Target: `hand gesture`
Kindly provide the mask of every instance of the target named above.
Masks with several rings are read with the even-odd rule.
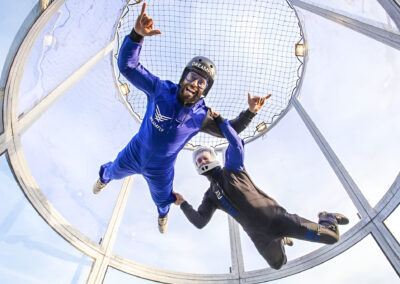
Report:
[[[256,96],[252,97],[250,93],[248,93],[248,99],[249,109],[252,113],[256,113],[260,110],[261,110],[266,100],[272,96],[271,94],[265,97],[260,97]]]
[[[153,30],[153,26],[154,22],[152,18],[149,18],[145,12],[146,4],[147,3],[143,3],[141,13],[138,17],[136,21],[134,29],[136,33],[142,36],[151,36],[163,33],[159,30]]]
[[[176,199],[176,202],[175,200],[174,204],[179,206],[180,205],[185,201],[182,195],[178,193],[173,191],[172,194],[175,195]]]
[[[220,114],[216,112],[212,109],[210,109],[211,115],[213,118],[216,118],[220,116]]]

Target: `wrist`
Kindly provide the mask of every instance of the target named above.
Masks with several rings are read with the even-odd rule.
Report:
[[[135,29],[133,28],[130,34],[130,39],[134,42],[139,43],[143,43],[144,37],[135,31]]]
[[[221,124],[224,120],[220,114],[219,116],[214,118],[214,119],[217,124],[217,125]]]
[[[255,114],[257,114],[257,110],[253,109],[252,110],[249,106],[248,110],[252,113]]]

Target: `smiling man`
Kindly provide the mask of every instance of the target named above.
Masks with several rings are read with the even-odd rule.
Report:
[[[167,226],[167,216],[170,206],[176,199],[172,193],[175,161],[179,152],[190,139],[200,131],[219,137],[224,137],[220,131],[203,99],[208,93],[213,85],[216,74],[216,69],[214,63],[206,57],[198,56],[190,60],[183,72],[179,85],[167,80],[161,80],[152,74],[140,64],[139,57],[143,42],[145,36],[160,35],[161,31],[153,29],[153,19],[149,18],[145,12],[146,4],[144,3],[140,14],[130,35],[126,36],[122,44],[118,59],[118,66],[122,74],[137,88],[145,93],[147,97],[147,107],[141,126],[138,132],[118,155],[114,161],[100,166],[99,177],[93,188],[93,192],[98,195],[112,179],[120,179],[133,174],[142,174],[149,186],[151,196],[158,209],[158,226],[161,233],[165,233]],[[265,99],[248,95],[249,109],[241,113],[231,124],[239,132],[246,128],[262,105]]]

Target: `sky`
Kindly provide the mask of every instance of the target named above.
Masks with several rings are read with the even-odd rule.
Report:
[[[369,202],[374,206],[392,184],[399,171],[400,150],[399,105],[400,82],[395,77],[400,71],[400,51],[300,9],[299,16],[303,24],[308,46],[308,57],[303,85],[298,98]],[[98,166],[114,157],[137,131],[139,125],[127,110],[115,87],[112,59],[106,55],[80,80],[73,86],[22,135],[22,148],[26,161],[38,185],[55,208],[66,220],[91,239],[98,242],[106,230],[122,181],[114,181],[100,196],[92,196],[91,187],[96,178]],[[295,110],[291,109],[266,135],[247,145],[245,166],[256,184],[291,212],[315,221],[320,210],[338,211],[350,217],[350,225],[340,228],[343,234],[359,221],[356,209]],[[160,236],[156,226],[157,215],[143,177],[135,177],[128,203],[116,240],[114,252],[134,261],[159,268],[192,273],[228,273],[230,262],[227,217],[219,211],[204,230],[195,229],[176,206],[171,209],[168,233]],[[97,5],[88,2],[70,1],[50,21],[35,46],[27,63],[21,85],[20,112],[26,111],[70,74],[112,40],[114,28],[114,21],[121,14],[124,1],[97,1]],[[90,261],[68,245],[41,220],[18,193],[5,192],[9,188],[17,189],[6,166],[1,166],[2,195],[10,201],[0,216],[2,232],[7,238],[0,239],[2,249],[9,258],[14,254],[32,254],[48,264],[60,259],[53,267],[70,266],[62,274],[69,283],[83,283],[90,268]],[[372,237],[368,236],[359,243],[342,254],[315,268],[273,283],[314,283],[334,270],[337,278],[323,280],[328,283],[375,283],[379,280],[394,284],[399,279]],[[191,152],[183,149],[177,160],[174,187],[195,207],[200,203],[208,182],[196,174],[191,163]],[[0,62],[2,66],[15,33],[35,1],[1,2],[0,17]],[[324,1],[324,5],[352,14],[369,23],[399,33],[376,2],[346,1]],[[2,255],[1,262],[0,279],[17,279],[34,283],[51,283],[52,274],[39,273],[33,265],[29,276],[19,269],[27,260],[17,255],[9,264]],[[247,236],[241,231],[242,245],[246,270],[266,268],[266,263],[258,254]],[[294,247],[286,249],[289,261],[311,252],[322,245],[295,240]],[[400,238],[400,214],[398,208],[385,223],[396,237]],[[31,216],[32,232],[40,228],[43,234],[22,238],[16,236],[29,236],[29,230],[23,230],[27,216]],[[111,277],[125,277],[112,270]],[[62,252],[50,248],[65,247]]]

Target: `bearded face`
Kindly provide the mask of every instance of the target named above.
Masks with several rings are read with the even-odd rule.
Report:
[[[181,84],[179,90],[178,97],[181,103],[182,103],[186,106],[190,106],[194,104],[198,101],[205,90],[207,88],[208,82],[206,77],[199,73],[194,71],[190,71],[186,74],[185,78]]]

